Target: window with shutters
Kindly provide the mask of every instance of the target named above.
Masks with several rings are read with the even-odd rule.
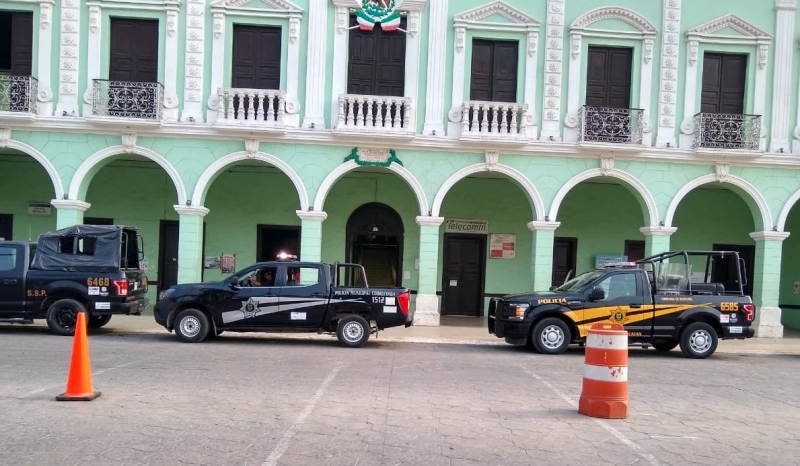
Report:
[[[277,118],[281,101],[280,96],[281,72],[282,28],[278,26],[262,26],[233,24],[233,48],[231,77],[233,117],[238,120],[260,120],[273,121]]]
[[[36,79],[32,77],[33,47],[33,12],[0,11],[0,111],[30,112],[35,104],[36,86]]]
[[[518,61],[519,41],[479,39],[475,37],[472,41],[472,51],[470,85],[469,111],[467,115],[469,119],[468,130],[483,128],[490,130],[498,126],[505,133],[510,132],[514,122],[514,108],[495,104],[496,103],[517,103]]]
[[[701,134],[701,145],[707,147],[740,148],[749,140],[753,140],[754,125],[760,125],[753,116],[744,114],[748,56],[744,54],[732,54],[705,52],[703,58],[701,97],[701,105],[698,128]]]

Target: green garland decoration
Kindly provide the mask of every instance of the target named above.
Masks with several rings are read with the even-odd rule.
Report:
[[[361,160],[359,154],[358,147],[354,147],[351,151],[350,155],[346,157],[343,161],[343,164],[351,160],[355,161],[357,165],[364,166],[375,166],[379,167],[388,168],[393,162],[403,166],[402,161],[397,157],[394,149],[389,149],[390,156],[386,162],[365,162]]]

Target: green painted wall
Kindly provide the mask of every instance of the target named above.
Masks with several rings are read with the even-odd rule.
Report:
[[[800,294],[795,294],[794,289],[794,282],[800,282],[800,209],[794,208],[790,214],[787,220],[786,230],[794,232],[784,241],[781,268],[780,295],[780,305],[800,306]],[[782,317],[782,323],[788,328],[796,330],[800,330],[800,309],[795,309],[783,308]]]
[[[53,185],[45,170],[34,160],[26,156],[5,154],[0,156],[0,213],[13,215],[13,237],[4,239],[11,241],[36,241],[39,234],[54,229],[56,225],[56,213],[54,208],[50,216],[36,216],[28,215],[28,202],[49,203],[53,196]]]

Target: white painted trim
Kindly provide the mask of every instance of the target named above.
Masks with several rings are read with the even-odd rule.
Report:
[[[544,93],[540,139],[546,141],[552,139],[559,142],[562,138],[561,127],[561,107],[563,80],[563,59],[564,23],[565,5],[564,0],[547,0],[546,48],[545,52],[544,85]]]
[[[744,179],[732,175],[728,175],[723,177],[721,182],[728,183],[738,187],[747,193],[756,204],[760,212],[762,225],[761,229],[770,229],[773,225],[772,218],[768,204],[763,196],[756,187]],[[694,179],[690,181],[679,190],[670,203],[665,215],[664,225],[671,228],[675,213],[680,203],[687,194],[694,189],[700,186],[716,182],[720,182],[718,175],[714,174],[707,174]]]
[[[90,208],[91,204],[83,201],[75,200],[53,199],[50,203],[58,210],[73,210],[81,212],[84,212]]]
[[[22,152],[30,156],[40,163],[46,171],[52,182],[55,196],[56,199],[62,199],[64,196],[64,187],[58,171],[48,157],[38,150],[31,146],[25,143],[11,139],[9,139],[5,146],[5,147]]]
[[[453,82],[451,92],[451,107],[448,113],[448,135],[452,137],[460,137],[463,103],[469,99],[464,87],[467,60],[466,43],[468,31],[493,31],[524,34],[519,40],[521,47],[525,52],[525,75],[522,102],[528,105],[527,135],[535,137],[538,132],[536,125],[536,101],[537,51],[541,22],[500,0],[454,15],[455,49],[453,53]],[[482,21],[493,14],[505,17],[511,22],[500,22]]]
[[[222,64],[225,58],[225,47],[226,19],[225,14],[216,11],[213,15],[212,48],[211,63]],[[218,113],[219,106],[218,89],[223,87],[223,81],[224,71],[223,66],[211,66],[211,85],[210,94],[207,103],[208,110],[206,120],[210,123],[216,122]]]
[[[564,141],[577,142],[579,133],[580,89],[582,71],[585,61],[582,56],[582,37],[613,39],[636,40],[641,42],[642,61],[640,65],[640,91],[638,108],[643,109],[643,132],[647,135],[642,139],[645,146],[652,145],[650,116],[653,73],[652,59],[654,42],[657,31],[654,25],[642,16],[626,8],[614,7],[601,7],[590,11],[579,17],[570,25],[571,52],[569,62],[569,78],[567,115],[565,119]],[[639,32],[618,31],[590,28],[596,21],[615,19],[633,25]]]
[[[550,221],[556,221],[560,206],[567,194],[576,186],[582,182],[593,178],[602,177],[611,177],[623,181],[635,190],[639,195],[647,208],[646,219],[648,225],[657,225],[659,217],[657,205],[652,195],[644,184],[634,176],[624,171],[614,168],[607,170],[600,168],[594,168],[582,172],[576,175],[566,182],[558,192],[554,199],[548,216]]]
[[[780,212],[776,225],[778,231],[785,231],[786,224],[788,217],[795,205],[800,199],[800,190],[796,190],[784,204]]]
[[[81,193],[84,183],[92,181],[86,179],[91,172],[100,164],[107,159],[124,154],[133,154],[142,156],[156,163],[164,169],[172,180],[176,190],[178,203],[183,206],[186,202],[186,189],[179,172],[166,158],[150,149],[137,146],[129,147],[122,145],[107,147],[96,152],[88,158],[79,166],[72,179],[69,190],[69,198],[73,200],[78,200],[86,195]]]
[[[640,232],[646,236],[671,236],[677,231],[677,227],[648,226],[650,227],[640,227]]]
[[[296,213],[301,220],[308,221],[324,222],[327,218],[327,213],[322,211],[307,211],[297,210]]]
[[[330,102],[328,102],[329,107],[331,127],[335,127],[338,121],[339,103],[339,95],[346,93],[347,83],[347,78],[349,39],[349,11],[348,7],[343,0],[333,0],[335,7],[335,25],[333,47],[333,65]],[[321,126],[319,119],[312,121],[307,118],[308,122],[304,122],[304,127],[313,123],[317,123],[316,126]]]
[[[340,165],[330,172],[323,181],[320,186],[315,197],[313,207],[315,211],[319,210],[323,210],[326,198],[335,183],[344,175],[361,167],[355,161],[351,160]],[[420,212],[420,216],[428,216],[428,202],[423,187],[412,173],[404,167],[396,163],[393,163],[386,168],[398,175],[405,180],[414,193],[417,199]]]
[[[289,164],[279,158],[261,151],[255,152],[240,151],[228,154],[218,159],[205,170],[198,180],[192,196],[192,203],[196,205],[203,205],[209,188],[214,179],[227,167],[237,162],[245,160],[258,160],[273,166],[281,171],[291,180],[297,191],[300,204],[300,210],[306,211],[309,209],[307,192],[301,177]]]
[[[78,89],[79,61],[81,48],[79,39],[81,28],[80,20],[81,16],[80,0],[63,0],[61,7],[59,46],[59,67],[58,100],[55,112],[56,117],[65,114],[79,116],[82,106],[78,96]]]
[[[791,78],[793,66],[794,46],[794,31],[795,9],[776,4],[776,24],[772,98],[772,111],[771,124],[770,151],[775,152],[782,150],[787,153],[791,151],[789,135],[791,91]]]
[[[261,0],[267,8],[258,8],[258,10],[263,11],[273,12],[277,14],[292,13],[300,13],[303,11],[301,7],[287,0]],[[255,8],[245,6],[252,2],[252,0],[213,0],[210,6],[214,11],[244,11],[248,12],[256,10]]]
[[[435,0],[430,4],[428,39],[428,59],[426,105],[426,109],[423,134],[432,135],[434,131],[439,135],[445,136],[444,113],[444,97],[446,89],[445,75],[446,71],[447,39],[448,0]]]
[[[554,231],[560,226],[560,222],[542,221],[532,221],[527,224],[528,229],[533,232],[538,231]]]
[[[174,205],[173,208],[178,214],[182,216],[205,217],[210,211],[208,208],[201,206]]]
[[[444,217],[428,216],[417,216],[415,219],[417,224],[420,226],[430,226],[437,227],[441,225],[444,221]]]
[[[164,66],[164,90],[163,107],[161,119],[164,121],[177,121],[179,117],[178,112],[177,80],[178,68],[178,32],[177,27],[179,19],[179,11],[170,9],[166,13],[166,24],[162,30],[166,30]]]
[[[53,108],[52,103],[54,95],[51,84],[52,54],[52,38],[53,30],[52,25],[54,0],[38,0],[40,12],[39,25],[38,49],[37,80],[38,80],[37,97],[38,104],[37,114],[50,116],[53,112]]]
[[[663,0],[663,25],[662,29],[663,37],[662,43],[658,109],[658,129],[656,147],[664,147],[668,144],[672,147],[676,147],[677,97],[680,53],[680,46],[679,42],[681,13],[681,0]]]
[[[199,123],[205,122],[203,108],[204,77],[205,51],[205,31],[206,15],[205,0],[187,0],[186,35],[184,78],[184,95],[183,110],[179,120],[188,121],[190,117]],[[216,89],[212,89],[212,94],[216,94]],[[212,66],[212,68],[222,68],[219,66]]]
[[[447,194],[458,182],[467,177],[474,174],[484,172],[494,172],[503,174],[516,181],[525,193],[531,204],[533,218],[537,221],[543,221],[545,213],[544,203],[541,196],[536,188],[530,180],[522,173],[516,169],[503,164],[498,164],[491,167],[485,163],[478,163],[463,168],[458,171],[449,177],[438,190],[434,198],[431,213],[432,216],[438,217],[444,200]]]
[[[751,232],[749,235],[753,240],[758,241],[783,241],[790,236],[790,232],[776,231],[758,231],[756,232]]]

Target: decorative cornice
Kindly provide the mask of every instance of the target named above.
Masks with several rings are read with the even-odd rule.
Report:
[[[541,24],[538,20],[511,6],[502,1],[498,0],[490,4],[475,8],[456,15],[454,19],[456,26],[460,23],[473,23],[481,21],[493,15],[499,15],[509,20],[514,24],[531,25],[539,26]],[[506,23],[489,23],[492,24],[508,24]]]
[[[753,232],[748,235],[755,241],[768,241],[766,240],[775,241],[783,241],[789,237],[790,232],[771,231],[761,231],[757,232]]]
[[[437,227],[441,225],[444,221],[444,217],[419,216],[416,216],[416,223],[420,226],[433,226]]]
[[[123,133],[121,136],[121,141],[127,153],[132,153],[137,144],[137,135],[134,133]]]
[[[217,0],[211,3],[211,7],[212,11],[239,10],[257,11],[260,8],[255,8],[251,5],[244,7],[244,6],[255,2],[252,0]],[[264,10],[267,11],[281,13],[302,13],[303,9],[295,4],[285,0],[261,0],[265,7]]]
[[[533,232],[538,231],[554,231],[560,226],[560,222],[538,221],[532,221],[527,224],[528,229]]]
[[[775,5],[776,10],[789,10],[793,11],[796,10],[796,0],[776,0]]]
[[[137,0],[135,3],[128,0],[91,0],[85,4],[90,7],[119,9],[122,10],[137,10],[160,11],[179,11],[182,1],[180,0]]]
[[[647,236],[671,236],[677,231],[677,227],[670,227],[652,226],[647,227],[640,227],[640,232]]]
[[[204,217],[211,211],[207,208],[202,206],[196,206],[174,205],[173,207],[178,214],[182,216],[191,216]]]
[[[646,19],[633,11],[624,8],[616,7],[602,7],[590,11],[576,19],[570,27],[571,32],[573,30],[579,31],[585,29],[594,22],[610,19],[614,19],[622,21],[632,26],[645,35],[655,35],[657,31],[656,27]]]
[[[327,213],[323,211],[307,211],[297,210],[296,213],[301,220],[307,221],[311,221],[324,222],[327,218]]]
[[[546,46],[545,54],[544,99],[542,137],[546,137],[548,133],[555,138],[560,132],[561,92],[563,79],[562,68],[564,18],[564,0],[548,0],[547,7],[547,21],[545,42]]]
[[[767,32],[745,21],[734,14],[727,14],[695,27],[687,30],[687,39],[696,36],[705,37],[713,35],[719,31],[726,28],[730,28],[738,32],[747,38],[754,39],[771,39],[771,35]],[[737,36],[726,36],[724,35],[719,37],[738,38]]]
[[[79,211],[84,212],[90,208],[91,204],[84,201],[77,200],[63,199],[54,199],[50,201],[51,205],[55,207],[60,210],[75,210]]]

